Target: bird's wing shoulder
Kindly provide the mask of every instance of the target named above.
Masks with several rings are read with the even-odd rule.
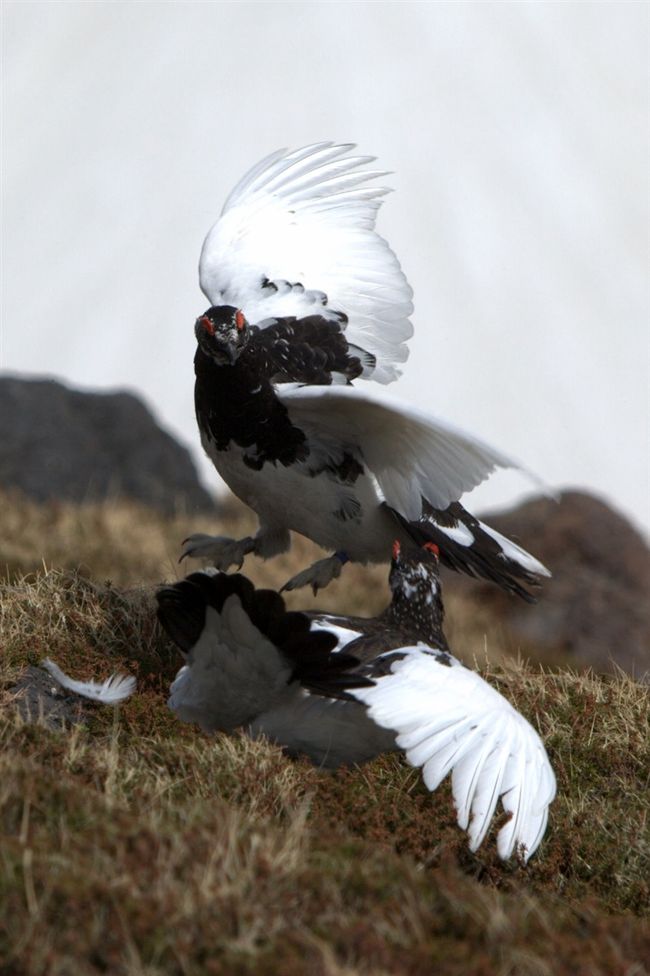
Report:
[[[318,314],[297,319],[289,316],[269,321],[264,328],[255,328],[249,346],[249,354],[256,356],[263,373],[277,383],[291,382],[314,385],[328,385],[335,381],[347,382],[353,380],[363,372],[362,358],[349,345],[341,329],[342,321],[330,319]]]

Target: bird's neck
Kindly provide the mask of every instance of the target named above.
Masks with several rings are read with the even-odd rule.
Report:
[[[408,640],[421,641],[443,650],[448,650],[448,645],[443,631],[444,611],[437,582],[432,580],[431,585],[419,584],[416,588],[396,589],[393,593],[391,602],[382,615],[383,621],[389,627],[399,629]]]
[[[219,365],[197,345],[194,361],[195,376],[198,382],[217,386],[221,390],[231,392],[235,391],[242,393],[254,389],[262,383],[266,387],[271,389],[271,383],[261,370],[255,356],[243,354],[231,365],[227,364]]]
[[[305,435],[292,425],[286,408],[277,395],[270,380],[253,355],[241,355],[234,365],[218,365],[199,348],[195,356],[195,406],[198,425],[203,434],[218,452],[226,450],[233,444],[246,449],[244,462],[253,469],[261,469],[266,462],[288,464],[306,457]]]

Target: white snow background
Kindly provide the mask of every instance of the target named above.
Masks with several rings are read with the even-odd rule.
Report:
[[[199,246],[233,185],[249,166],[274,149],[324,140],[352,141],[394,173],[377,226],[396,252],[415,291],[415,334],[403,377],[389,391],[465,427],[524,462],[555,489],[576,486],[597,492],[641,526],[650,527],[649,468],[649,162],[648,10],[646,3],[417,3],[9,2],[3,3],[3,269],[1,366],[7,371],[54,376],[81,387],[128,388],[142,394],[164,426],[192,448],[208,486],[218,484],[212,468],[201,456],[193,413],[193,323],[208,304],[197,287]],[[532,490],[520,475],[502,474],[474,492],[472,510],[504,506]]]

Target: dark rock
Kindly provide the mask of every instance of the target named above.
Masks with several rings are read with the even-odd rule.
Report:
[[[208,511],[215,508],[213,501],[201,485],[189,453],[159,426],[148,409],[135,395],[125,392],[86,392],[70,389],[58,381],[0,376],[0,487],[17,488],[38,502],[54,499],[79,502],[127,497],[169,513],[179,510]]]
[[[611,671],[614,664],[639,679],[650,676],[650,551],[644,540],[628,521],[594,496],[576,491],[562,493],[559,502],[547,499],[536,499],[506,513],[481,516],[493,527],[518,543],[542,561],[553,574],[553,579],[544,582],[536,606],[527,606],[480,581],[447,581],[448,587],[469,591],[485,605],[489,605],[524,649],[533,646],[552,655],[568,656],[577,665],[588,665],[599,671]]]

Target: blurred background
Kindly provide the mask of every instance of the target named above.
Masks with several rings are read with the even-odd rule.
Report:
[[[85,388],[134,390],[143,396],[162,424],[192,450],[207,487],[216,487],[216,474],[200,454],[193,412],[193,322],[207,303],[199,291],[196,267],[201,243],[230,189],[247,168],[273,149],[329,139],[354,142],[393,173],[386,181],[395,190],[380,211],[379,230],[392,244],[415,291],[415,334],[403,377],[390,392],[463,426],[520,459],[556,490],[576,485],[598,493],[646,531],[650,528],[648,366],[648,161],[648,5],[636,3],[401,3],[9,2],[3,3],[4,196],[1,366],[6,372],[52,376]],[[473,509],[506,505],[529,490],[521,475],[504,474],[476,490]]]

